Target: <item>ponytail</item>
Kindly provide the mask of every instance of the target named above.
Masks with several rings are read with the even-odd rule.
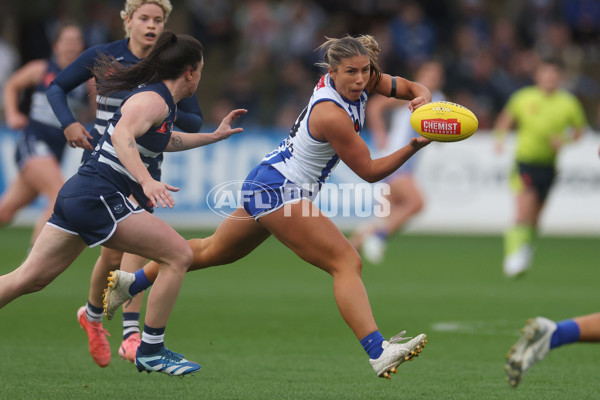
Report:
[[[126,67],[117,62],[114,58],[101,54],[92,70],[93,75],[96,79],[99,94],[105,96],[117,91],[129,91],[142,84],[147,84],[159,81],[178,78],[189,68],[195,70],[202,61],[203,57],[203,46],[199,41],[188,35],[177,35],[169,31],[164,31],[159,37],[154,47],[148,56],[132,67]]]

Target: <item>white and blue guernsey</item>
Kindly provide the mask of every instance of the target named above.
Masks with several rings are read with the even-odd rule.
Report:
[[[242,188],[244,194],[252,193],[251,197],[243,197],[244,209],[256,219],[280,208],[286,203],[298,201],[299,197],[305,197],[314,198],[340,161],[339,157],[329,142],[316,139],[311,135],[308,122],[312,111],[315,105],[324,101],[331,101],[344,110],[354,125],[356,134],[360,134],[365,118],[365,112],[368,96],[367,90],[363,91],[357,101],[352,101],[345,98],[338,93],[331,77],[328,73],[320,79],[314,90],[308,105],[301,113],[291,130],[289,136],[282,141],[277,149],[266,155],[260,164],[247,177]]]

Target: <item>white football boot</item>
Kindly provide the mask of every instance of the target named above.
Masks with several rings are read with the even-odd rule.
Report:
[[[506,379],[511,386],[516,387],[520,382],[523,376],[535,363],[544,359],[550,350],[550,342],[553,334],[557,328],[557,324],[553,321],[543,317],[537,317],[527,321],[525,327],[521,329],[521,337],[509,351],[506,357],[507,360],[505,366]]]
[[[402,331],[401,333],[393,337],[389,341],[384,341],[382,344],[383,351],[379,358],[369,360],[370,363],[378,377],[390,379],[389,372],[397,373],[397,367],[404,362],[411,360],[421,352],[427,342],[427,335],[421,334],[414,338],[406,337],[402,337],[407,331]],[[410,339],[408,342],[402,343],[398,342]]]
[[[522,274],[530,268],[532,260],[533,254],[533,250],[530,245],[523,245],[520,249],[508,256],[504,260],[503,267],[504,275],[511,278],[516,277]]]
[[[110,272],[108,279],[108,287],[104,291],[104,297],[103,301],[104,313],[107,319],[111,320],[118,309],[121,305],[131,300],[134,297],[128,292],[131,285],[135,280],[135,274],[119,270],[115,270]]]
[[[384,258],[386,247],[386,242],[382,238],[375,234],[371,234],[366,237],[362,245],[362,253],[365,259],[369,262],[373,264],[381,264]]]

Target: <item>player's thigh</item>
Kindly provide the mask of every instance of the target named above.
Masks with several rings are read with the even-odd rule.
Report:
[[[28,183],[32,187],[40,193],[42,193],[48,197],[53,202],[64,182],[59,164],[55,158],[49,156],[47,157],[36,157],[30,160],[24,168],[22,172],[23,177]]]
[[[105,246],[113,249],[142,256],[158,262],[184,262],[189,265],[192,255],[191,250],[185,239],[178,234],[172,227],[162,220],[147,212],[143,212],[133,214],[118,223],[115,231],[111,238],[104,243]]]
[[[37,239],[30,253],[20,269],[20,273],[25,274],[25,280],[29,281],[33,280],[47,284],[66,269],[80,254],[86,247],[85,243],[79,236],[71,234],[50,225],[45,225]]]
[[[296,203],[289,204],[278,210],[260,218],[259,222],[269,230],[276,238],[306,261],[332,274],[336,269],[351,265],[360,266],[360,258],[354,247],[329,218],[322,214],[318,207],[308,200],[304,199]]]

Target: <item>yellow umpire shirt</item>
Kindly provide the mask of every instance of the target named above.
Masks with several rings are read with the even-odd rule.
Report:
[[[568,128],[582,129],[587,123],[583,107],[575,96],[564,90],[557,90],[549,95],[544,92],[536,86],[528,86],[517,91],[510,97],[505,108],[508,113],[516,120],[517,128],[516,161],[538,165],[553,166],[556,160],[557,153],[551,145],[551,138],[556,137],[567,140]]]

